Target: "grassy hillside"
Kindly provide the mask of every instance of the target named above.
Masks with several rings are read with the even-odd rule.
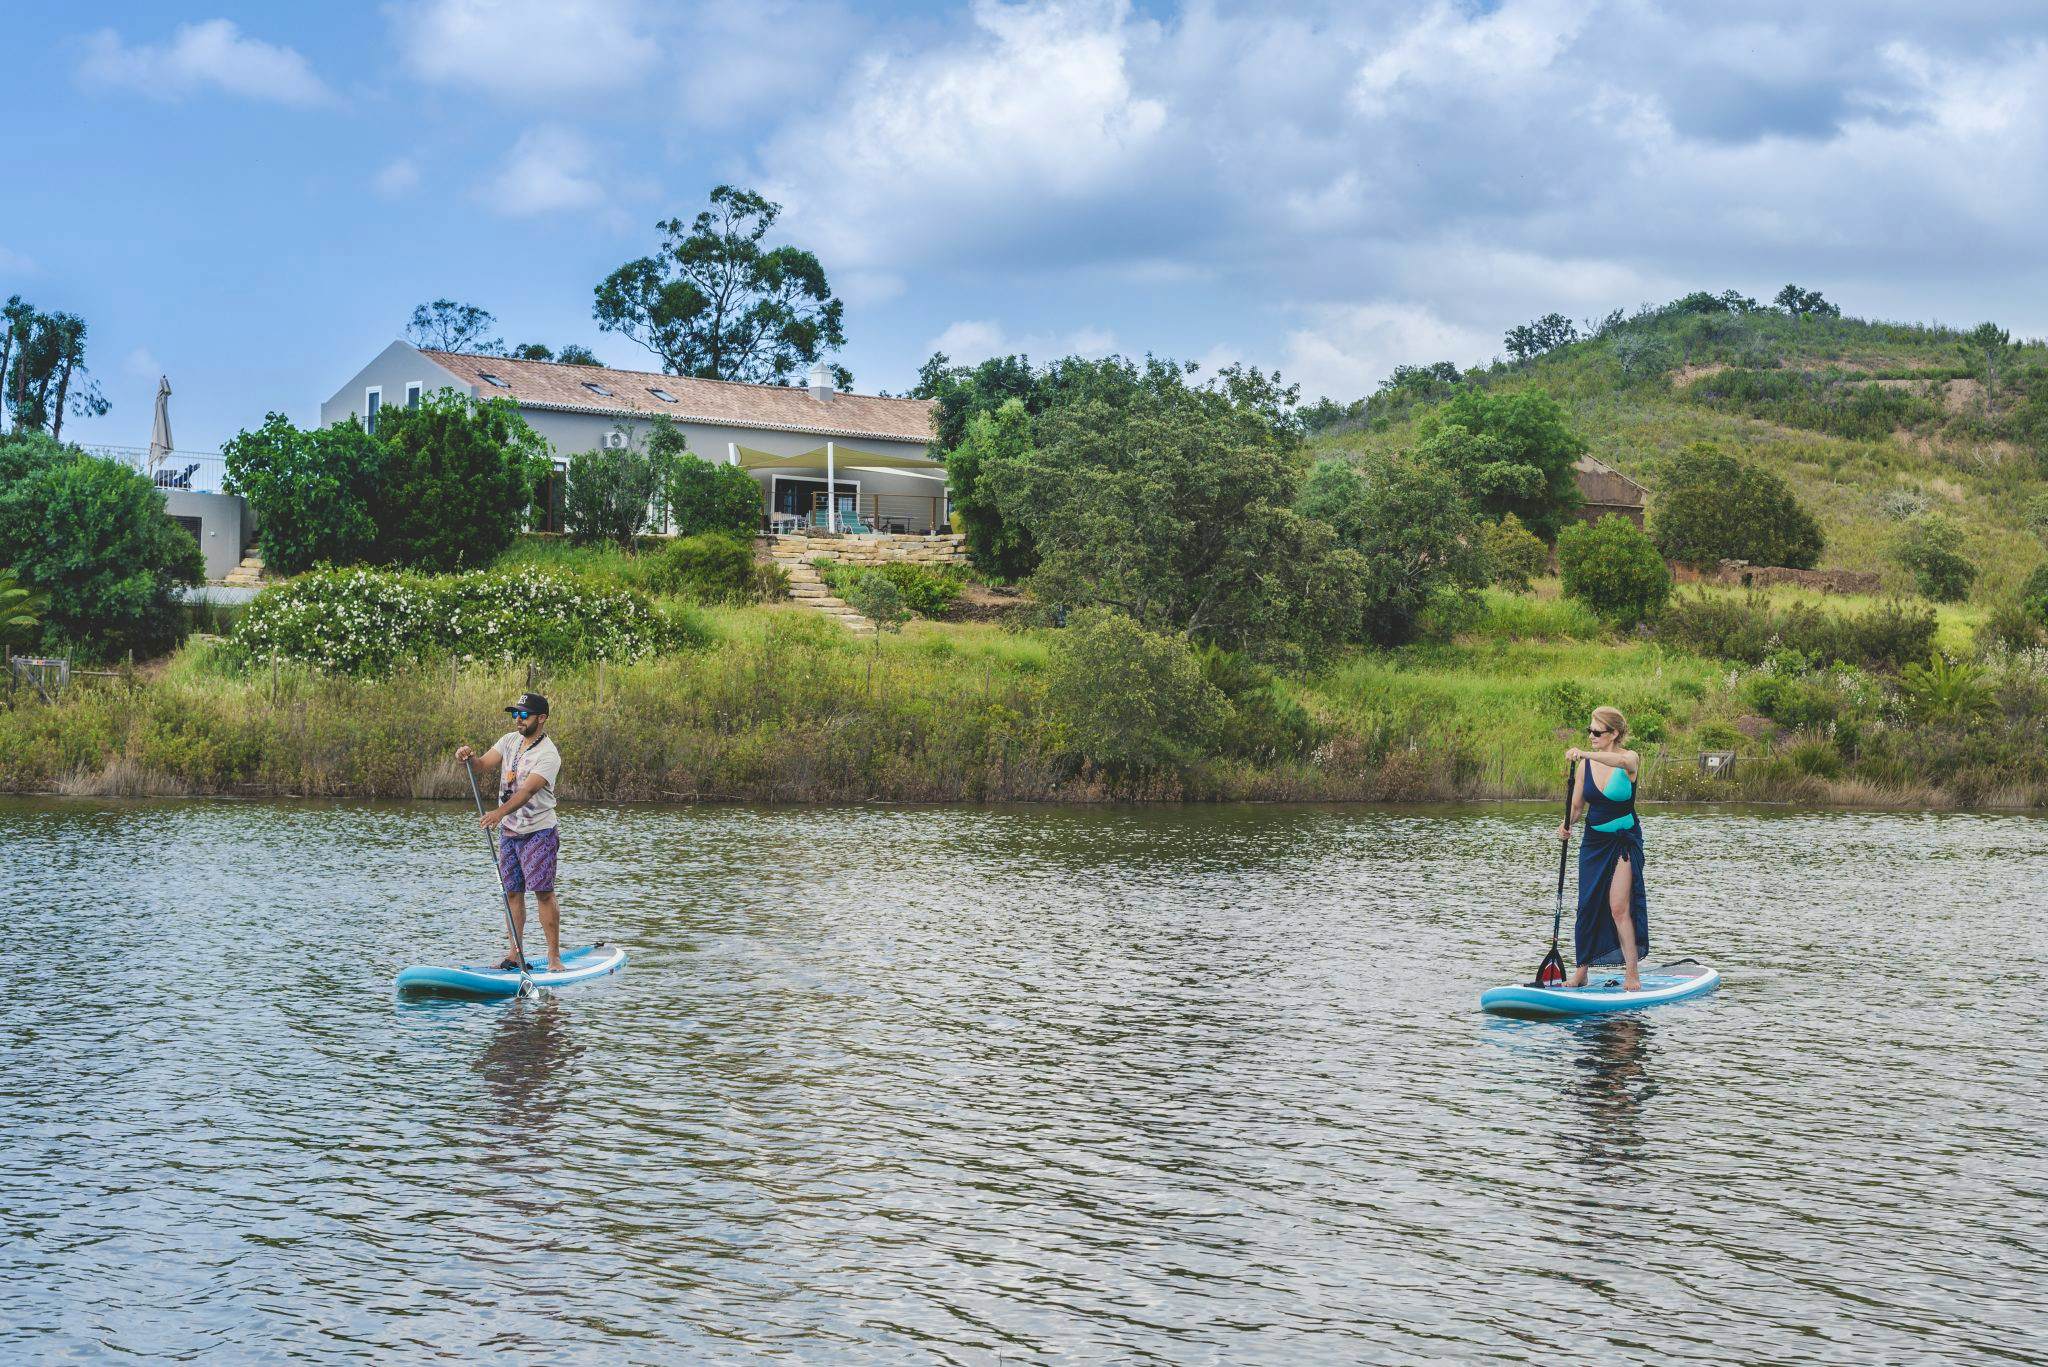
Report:
[[[1653,521],[1660,470],[1673,454],[1694,441],[1712,441],[1784,475],[1821,523],[1828,542],[1820,567],[1879,571],[1898,592],[1910,590],[1910,579],[1890,558],[1907,520],[1927,509],[1944,511],[1965,530],[1968,554],[1983,571],[1974,595],[1983,601],[2014,589],[2044,554],[2034,518],[2048,493],[2048,348],[2037,341],[1989,354],[1955,329],[1834,317],[1794,318],[1776,310],[1726,311],[1702,295],[1626,318],[1612,317],[1590,338],[1566,344],[1527,363],[1470,371],[1450,385],[1389,386],[1312,435],[1311,447],[1328,453],[1407,444],[1420,414],[1465,383],[1506,391],[1538,386],[1567,405],[1594,455],[1649,486]]]

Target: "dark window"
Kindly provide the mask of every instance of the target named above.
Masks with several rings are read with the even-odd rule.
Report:
[[[675,403],[679,401],[672,394],[661,388],[650,387],[649,392],[662,401],[669,403]]]
[[[586,381],[582,383],[583,387],[600,396],[607,397],[613,397],[612,391],[600,384],[594,382]]]
[[[171,520],[190,534],[196,542],[201,542],[203,522],[199,517],[181,516],[172,515]]]
[[[415,382],[407,385],[406,392],[406,408],[411,409],[416,409],[420,406],[422,393],[422,383]]]
[[[373,435],[376,431],[378,413],[381,407],[381,392],[373,389],[368,391],[366,395],[365,426],[366,431]]]
[[[499,388],[509,388],[508,382],[493,373],[487,372],[479,372],[479,378],[492,385]]]

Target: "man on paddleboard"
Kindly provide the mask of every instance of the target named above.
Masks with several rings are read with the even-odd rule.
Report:
[[[546,941],[549,971],[562,972],[556,877],[559,840],[555,807],[560,756],[553,740],[546,735],[550,704],[543,695],[527,691],[505,709],[516,727],[489,749],[478,753],[466,744],[458,748],[454,757],[480,775],[501,769],[498,806],[484,813],[480,824],[486,829],[500,827],[499,866],[511,918],[523,942],[526,914],[526,892],[533,891]],[[499,970],[518,971],[519,946],[511,943]]]

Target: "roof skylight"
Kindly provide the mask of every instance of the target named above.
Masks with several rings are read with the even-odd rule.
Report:
[[[492,372],[479,372],[479,378],[492,385],[499,388],[509,388],[508,382]]]
[[[606,397],[613,397],[613,392],[601,384],[589,381],[583,381],[582,386],[596,395]]]
[[[674,403],[678,402],[675,396],[664,389],[656,387],[650,387],[649,392],[662,401],[669,403]]]

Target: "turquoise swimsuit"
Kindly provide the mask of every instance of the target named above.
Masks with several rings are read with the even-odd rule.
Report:
[[[1590,830],[1602,833],[1610,833],[1632,829],[1636,822],[1633,799],[1634,791],[1633,781],[1626,771],[1618,767],[1612,769],[1603,784],[1596,784],[1592,778],[1590,762],[1587,767],[1585,789],[1588,802],[1587,822]]]

